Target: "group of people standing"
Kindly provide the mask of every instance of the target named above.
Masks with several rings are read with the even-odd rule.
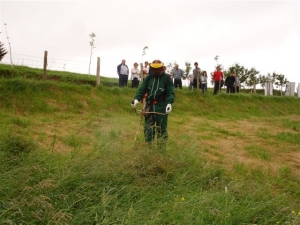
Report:
[[[123,87],[127,86],[129,78],[131,81],[132,79],[131,88],[138,88],[141,80],[145,78],[149,73],[149,63],[146,61],[143,66],[142,75],[138,66],[139,66],[137,62],[134,63],[133,67],[130,71],[124,59],[121,64],[117,66],[117,71],[119,78],[119,86]],[[224,82],[224,75],[219,66],[217,66],[213,74],[213,78],[214,86],[213,94],[216,95],[221,89],[225,84],[226,88],[226,93],[234,93],[239,92],[241,84],[238,78],[235,73],[231,73],[226,78]],[[188,80],[190,81],[189,86],[189,90],[196,89],[201,89],[202,93],[207,93],[207,85],[208,81],[207,72],[200,69],[197,62],[195,62],[194,65],[193,73],[188,76]],[[183,70],[179,68],[179,64],[175,64],[175,67],[173,71],[173,78],[174,88],[182,89],[182,80],[184,76]],[[166,71],[166,67],[164,65],[164,72]]]
[[[236,74],[232,72],[229,76],[226,77],[225,82],[224,79],[224,75],[222,71],[221,70],[220,66],[217,66],[215,71],[213,73],[213,77],[214,87],[213,94],[216,95],[221,89],[225,84],[226,88],[226,93],[234,93],[239,92],[241,84],[239,79],[236,75]],[[189,75],[190,84],[189,87],[190,90],[195,89],[201,89],[203,93],[207,92],[207,81],[208,83],[207,76],[207,72],[200,69],[197,62],[195,62],[194,65],[195,67],[192,74]]]
[[[142,77],[141,76],[141,72],[139,68],[138,69],[138,64],[136,61],[130,71],[129,70],[128,66],[126,64],[126,59],[125,61],[123,58],[122,63],[117,66],[117,71],[119,78],[119,87],[125,87],[128,85],[128,81],[129,79],[132,80],[131,88],[138,88],[139,86],[139,84],[142,78],[144,79],[148,74],[149,72],[149,64],[147,61],[144,63]],[[130,79],[129,77],[130,74]]]

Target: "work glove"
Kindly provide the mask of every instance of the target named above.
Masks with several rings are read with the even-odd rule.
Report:
[[[134,99],[133,101],[132,99],[131,106],[132,108],[136,108],[136,105],[140,102],[136,99]]]
[[[171,104],[167,104],[166,109],[166,114],[169,114],[172,110],[172,105]]]

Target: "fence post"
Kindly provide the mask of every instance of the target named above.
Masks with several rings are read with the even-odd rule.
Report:
[[[99,86],[100,84],[100,57],[97,57],[97,64],[96,79],[96,86]]]
[[[200,77],[200,72],[201,71],[197,70],[197,89],[200,89],[200,81],[199,83]]]
[[[43,79],[46,79],[47,75],[47,53],[49,52],[45,51],[44,54],[44,68],[43,72],[44,70],[43,75]]]

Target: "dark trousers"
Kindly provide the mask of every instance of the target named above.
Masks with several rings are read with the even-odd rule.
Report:
[[[138,88],[139,84],[139,82],[138,78],[134,78],[132,81],[132,88]]]
[[[174,79],[174,87],[176,88],[180,87],[178,88],[182,89],[182,80],[180,79]]]
[[[194,89],[197,89],[197,79],[194,79],[193,81]],[[199,90],[201,87],[201,83],[199,79]]]
[[[208,92],[207,91],[207,83],[201,83],[201,87],[202,93]]]
[[[128,75],[119,75],[119,87],[123,87],[127,86],[128,80]]]
[[[233,85],[227,85],[226,92],[227,93],[235,93],[235,90]]]
[[[214,90],[213,94],[217,94],[219,91],[221,87],[220,86],[220,81],[214,81]]]
[[[155,138],[156,133],[157,135],[157,142],[159,149],[164,150],[166,149],[166,142],[168,138],[167,127],[167,125],[168,115],[154,114],[148,114],[149,116],[145,118],[144,130],[145,140],[148,143],[152,143]],[[164,114],[165,112],[166,105],[164,104],[160,106],[157,105],[150,109],[150,111],[157,112]]]

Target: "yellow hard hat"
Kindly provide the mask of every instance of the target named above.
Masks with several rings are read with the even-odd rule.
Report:
[[[158,68],[163,67],[164,64],[159,60],[154,60],[150,65],[150,67],[154,68]]]

